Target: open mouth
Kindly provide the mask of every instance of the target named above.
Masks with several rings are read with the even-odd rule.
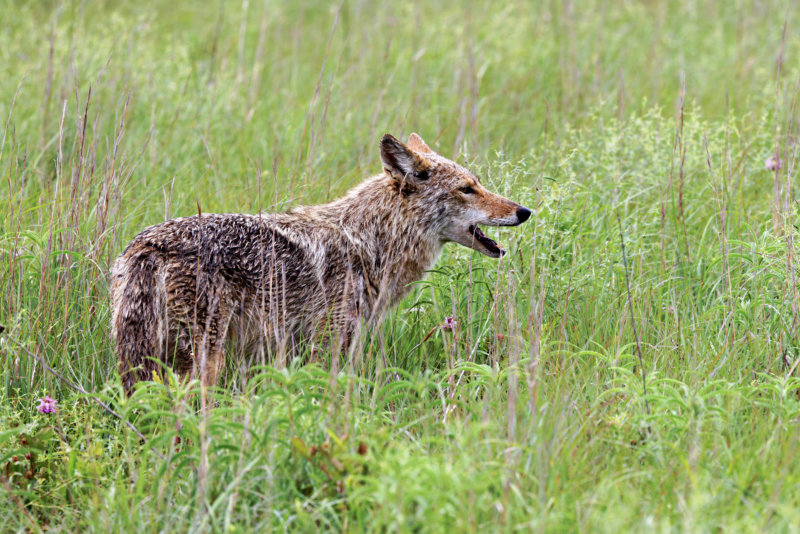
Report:
[[[480,228],[476,225],[469,225],[469,233],[491,253],[503,256],[506,251],[501,248],[496,242],[484,234]]]

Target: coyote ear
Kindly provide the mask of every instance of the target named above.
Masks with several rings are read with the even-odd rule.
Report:
[[[419,171],[424,163],[423,159],[394,137],[389,134],[385,134],[381,140],[380,147],[380,154],[384,170],[389,174],[398,179],[402,180],[411,177],[416,177],[417,171]]]
[[[408,147],[418,152],[425,153],[433,153],[432,149],[427,145],[419,135],[415,133],[411,133],[409,137],[408,143]]]

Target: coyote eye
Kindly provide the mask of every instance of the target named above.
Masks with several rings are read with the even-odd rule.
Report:
[[[412,175],[416,178],[420,180],[426,180],[429,178],[429,174],[427,170],[423,170],[423,171],[416,172]]]
[[[469,186],[464,186],[466,187],[462,187],[459,189],[462,193],[467,194],[474,194],[475,192],[473,188]]]

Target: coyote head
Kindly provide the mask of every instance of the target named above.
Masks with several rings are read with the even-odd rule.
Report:
[[[530,210],[514,202],[487,190],[476,176],[464,167],[435,153],[417,134],[412,133],[406,146],[388,133],[381,139],[380,150],[384,170],[402,194],[420,208],[427,221],[419,221],[430,227],[442,242],[455,242],[494,258],[501,258],[506,252],[497,243],[482,232],[479,225],[494,226],[516,226],[526,221],[531,214]]]

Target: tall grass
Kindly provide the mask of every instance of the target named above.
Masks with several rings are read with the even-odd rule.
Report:
[[[484,3],[244,2],[0,4],[0,125],[5,126],[0,159],[0,323],[7,328],[0,341],[0,515],[7,531],[392,531],[795,531],[800,529],[800,470],[795,466],[800,408],[795,196],[797,56],[796,3],[601,2]],[[379,168],[376,142],[385,131],[404,137],[418,131],[436,150],[469,165],[489,188],[536,210],[524,226],[496,231],[510,253],[498,263],[451,244],[437,267],[380,326],[365,334],[363,349],[341,365],[259,361],[246,353],[230,358],[211,410],[199,410],[197,384],[178,384],[168,371],[127,400],[121,391],[110,335],[107,268],[126,243],[145,226],[201,211],[270,211],[333,198]],[[47,394],[59,401],[56,414],[37,414],[35,400]],[[440,328],[446,317],[456,318],[455,330]],[[623,264],[618,213],[628,262]]]

